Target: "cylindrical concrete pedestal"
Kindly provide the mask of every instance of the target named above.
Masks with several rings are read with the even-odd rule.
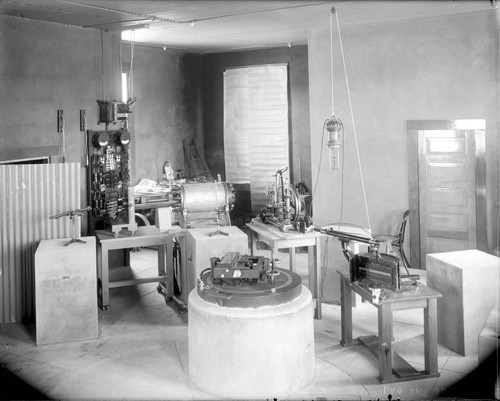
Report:
[[[213,303],[209,303],[200,298],[195,288],[190,294],[188,308],[189,313],[188,330],[189,356],[189,375],[194,384],[204,391],[219,397],[234,399],[253,398],[283,398],[295,392],[310,382],[314,378],[315,362],[313,316],[313,306],[311,293],[306,287],[302,287],[301,295],[289,302],[280,305],[251,308],[222,307]]]

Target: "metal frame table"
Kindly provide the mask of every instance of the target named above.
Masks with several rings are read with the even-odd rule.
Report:
[[[257,239],[265,243],[271,247],[271,259],[274,259],[275,255],[279,249],[289,249],[289,267],[292,272],[295,268],[295,248],[308,246],[308,259],[309,289],[311,290],[315,304],[315,318],[321,319],[322,315],[321,309],[320,282],[321,238],[324,235],[315,231],[304,233],[293,231],[283,232],[271,225],[262,223],[254,218],[251,222],[246,225],[250,230],[250,247],[251,253],[253,256],[254,243]]]
[[[378,357],[379,371],[378,380],[382,383],[392,383],[426,378],[439,377],[437,362],[437,299],[443,295],[422,284],[398,291],[385,290],[385,296],[377,303],[373,302],[371,292],[356,282],[351,283],[348,272],[338,271],[341,276],[341,345],[346,346],[364,344]],[[392,349],[393,329],[393,311],[398,310],[416,309],[423,308],[424,318],[424,351],[425,367],[424,371],[418,371]],[[352,339],[352,291],[360,295],[365,301],[369,302],[378,309],[378,336],[369,336],[359,337],[357,342]]]
[[[109,289],[117,287],[129,286],[142,283],[159,282],[165,291],[164,296],[172,298],[174,294],[173,281],[173,263],[167,263],[167,260],[171,261],[173,257],[173,237],[185,236],[185,230],[181,229],[176,229],[166,232],[161,232],[156,226],[142,226],[137,229],[133,235],[127,231],[122,231],[116,236],[110,231],[100,230],[96,231],[97,243],[97,265],[98,295],[101,308],[106,310],[109,306]],[[148,246],[158,246],[158,276],[126,280],[115,281],[109,282],[109,250],[126,249]],[[126,261],[128,265],[128,257]]]

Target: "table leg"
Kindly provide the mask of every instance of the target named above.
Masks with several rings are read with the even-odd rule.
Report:
[[[389,303],[384,303],[378,306],[378,348],[379,370],[379,380],[382,382],[386,381],[392,378],[392,334],[393,330],[392,309]]]
[[[126,266],[130,267],[130,253],[131,249],[129,248],[127,248],[122,250],[124,253],[124,266]]]
[[[291,247],[290,249],[289,247],[289,267],[291,272],[294,272],[295,270],[295,247]]]
[[[165,259],[166,255],[166,245],[158,245],[158,251],[157,255],[158,261],[158,276],[162,276],[166,275],[166,263]]]
[[[96,262],[97,270],[97,290],[98,298],[101,302],[101,306],[102,304],[102,246],[100,242],[98,242],[97,247],[97,258]]]
[[[255,235],[253,231],[254,230],[250,230],[250,255],[253,256],[254,254],[254,247]]]
[[[308,263],[309,283],[309,287],[312,291],[313,297],[316,301],[316,309],[315,316],[318,320],[322,318],[321,302],[320,283],[321,273],[320,258],[320,239],[316,237],[315,245],[308,247]]]
[[[275,259],[277,256],[279,251],[278,248],[271,247],[271,262],[273,262],[274,264]],[[280,266],[280,265],[279,261],[276,265],[276,266]]]
[[[166,244],[161,244],[163,245],[158,245],[158,277],[164,277],[165,279],[162,284],[168,287],[167,269],[166,258]]]
[[[353,344],[352,331],[352,292],[351,288],[349,284],[345,278],[341,277],[341,339],[340,343],[344,346]]]
[[[166,270],[166,279],[165,283],[166,289],[165,287],[166,294],[164,294],[169,301],[174,294],[174,277],[173,254],[173,241],[170,237],[167,240],[167,245],[165,246]]]
[[[108,249],[103,245],[101,245],[101,297],[102,309],[107,309],[109,305],[109,256],[108,258],[109,253]]]
[[[426,373],[433,375],[438,375],[437,356],[437,298],[429,298],[427,301],[427,308],[424,308],[424,347],[425,369]]]

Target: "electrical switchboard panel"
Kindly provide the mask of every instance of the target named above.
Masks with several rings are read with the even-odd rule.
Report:
[[[108,131],[87,131],[89,164],[88,169],[88,188],[89,204],[92,208],[89,223],[90,235],[96,230],[109,229],[117,236],[120,231],[125,228],[134,233],[136,229],[133,187],[130,186],[130,170],[129,166],[130,152],[130,134],[127,129],[123,128],[118,130]]]

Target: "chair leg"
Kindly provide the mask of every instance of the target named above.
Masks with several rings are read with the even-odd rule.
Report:
[[[400,245],[399,250],[401,257],[401,259],[406,270],[409,275],[409,271],[410,265],[405,253],[403,246],[401,246]]]

